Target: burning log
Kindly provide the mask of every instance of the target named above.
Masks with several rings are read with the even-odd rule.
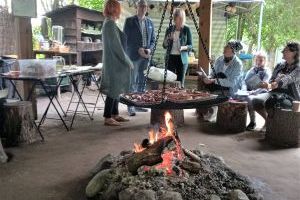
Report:
[[[196,154],[189,150],[184,148],[182,148],[183,151],[185,155],[192,159],[193,160],[199,163],[201,162],[201,161],[200,157],[196,155]]]
[[[194,162],[186,160],[185,160],[181,162],[180,165],[181,168],[188,171],[189,172],[194,173],[198,173],[200,171],[201,167],[201,166],[198,162]]]
[[[140,152],[138,152],[132,155],[128,160],[127,165],[129,172],[136,176],[138,168],[145,165],[148,166],[152,166],[162,162],[163,160],[161,156],[164,149],[169,143],[173,141],[173,137],[172,136],[168,136],[163,138],[162,138],[155,142],[155,143],[144,150]]]

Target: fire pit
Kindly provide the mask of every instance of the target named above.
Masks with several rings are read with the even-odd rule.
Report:
[[[86,194],[88,198],[100,200],[144,200],[183,200],[228,199],[241,199],[237,196],[253,200],[262,199],[261,195],[251,186],[251,182],[245,177],[235,172],[225,164],[221,158],[211,154],[206,154],[199,150],[191,151],[182,147],[179,136],[173,123],[171,114],[167,112],[165,115],[165,127],[160,127],[157,131],[153,129],[149,131],[149,138],[145,139],[139,144],[134,143],[134,151],[124,151],[116,156],[108,155],[102,158],[92,171],[93,178],[91,179],[86,188]]]

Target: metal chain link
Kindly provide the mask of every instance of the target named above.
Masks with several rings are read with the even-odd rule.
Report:
[[[208,60],[209,60],[210,65],[213,72],[213,73],[216,77],[216,78],[218,85],[221,85],[219,80],[217,76],[216,76],[216,72],[212,61],[209,55],[209,52],[206,45],[205,44],[201,34],[200,29],[197,22],[193,12],[190,4],[188,0],[186,0],[186,3],[188,7],[188,9],[193,21],[199,37],[201,43]],[[224,95],[224,92],[222,86],[221,89],[222,95]]]
[[[169,59],[171,50],[171,41],[172,40],[168,39],[167,47],[167,51],[165,61],[164,79],[163,83],[162,94],[162,101],[166,100],[165,99],[165,92],[166,86],[167,72],[169,63]],[[169,32],[167,37],[170,38],[172,33],[171,27],[172,27],[173,16],[174,6],[174,0],[172,0],[171,5],[171,7],[169,19],[169,26],[168,28]]]
[[[160,24],[158,30],[155,41],[153,49],[151,52],[150,56],[151,58],[150,57],[150,62],[148,64],[147,70],[146,77],[144,81],[144,91],[146,88],[147,82],[149,78],[148,79],[149,73],[151,66],[150,66],[153,61],[153,59],[156,49],[159,38],[161,31],[161,30],[164,20],[167,9],[168,3],[169,3],[168,0],[166,0],[163,11],[161,18]]]

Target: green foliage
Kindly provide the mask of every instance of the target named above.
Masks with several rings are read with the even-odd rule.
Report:
[[[104,4],[105,1],[103,0],[78,0],[79,5],[83,7],[96,10],[101,11],[103,10]]]
[[[299,3],[296,2],[298,1],[290,0],[281,1],[277,0],[265,0],[264,12],[263,13],[262,36],[262,44],[263,48],[267,51],[273,51],[277,48],[283,45],[288,41],[293,40],[300,40],[300,31],[299,33],[300,26]],[[260,9],[258,7],[250,12],[242,15],[241,17],[244,18],[244,22],[245,22],[241,28],[243,33],[243,40],[248,41],[250,45],[256,45],[257,39],[258,30],[259,22],[259,15]],[[230,39],[235,33],[236,28],[232,25],[229,25],[227,31],[226,39]],[[230,20],[229,24],[234,24],[233,20],[237,19],[228,19]]]
[[[33,45],[33,49],[39,49],[39,43],[38,38],[40,34],[41,36],[41,28],[40,26],[36,26],[32,28],[32,35]]]

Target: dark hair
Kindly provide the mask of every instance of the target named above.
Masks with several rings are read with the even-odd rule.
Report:
[[[230,43],[229,41],[225,47],[230,47],[232,49],[233,53],[235,53],[243,49],[243,47],[240,41],[230,41]]]
[[[288,42],[285,48],[286,48],[290,51],[292,52],[296,52],[296,53],[294,57],[295,62],[293,63],[298,64],[299,62],[299,58],[300,44],[297,42]]]

